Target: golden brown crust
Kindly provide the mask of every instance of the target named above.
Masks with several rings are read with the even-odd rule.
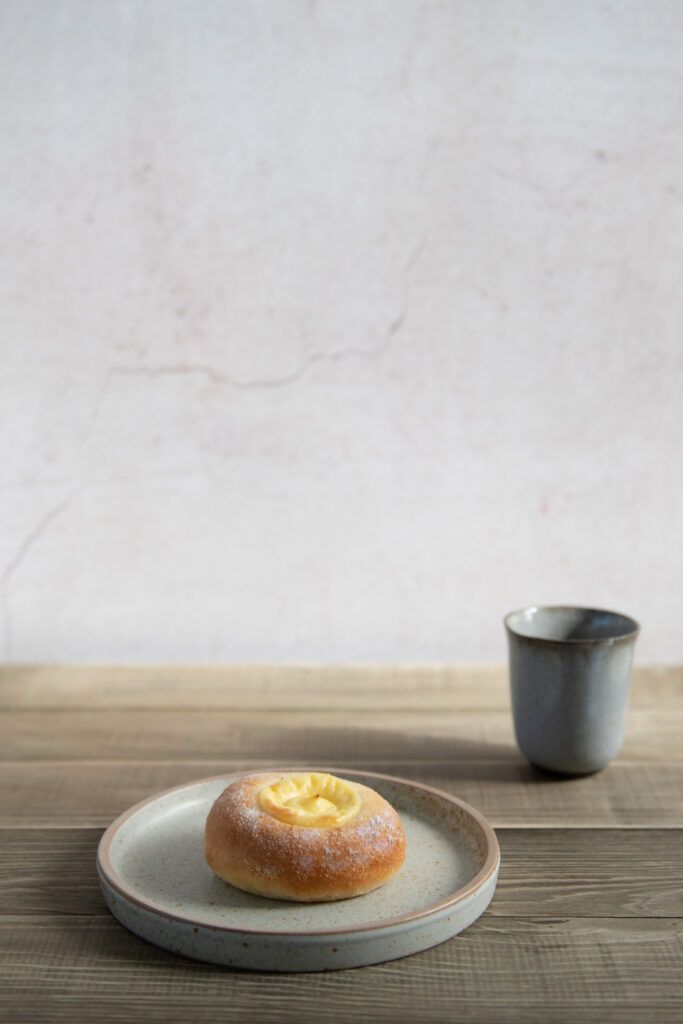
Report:
[[[327,828],[313,828],[286,824],[263,812],[258,804],[258,794],[261,788],[295,773],[264,772],[242,778],[227,787],[214,803],[207,819],[205,833],[205,855],[207,863],[217,875],[236,887],[262,896],[307,902],[343,899],[367,892],[385,883],[402,865],[405,854],[405,835],[397,812],[375,791],[358,783],[351,783],[361,795],[361,808],[354,818],[344,824]]]

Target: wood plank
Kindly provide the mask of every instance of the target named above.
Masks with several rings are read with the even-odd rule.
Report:
[[[502,860],[497,890],[489,912],[495,916],[576,917],[683,917],[683,830],[537,829],[498,829]],[[95,856],[102,829],[28,829],[0,830],[0,913],[18,915],[108,915],[95,872]]]
[[[41,915],[68,914],[76,915],[109,914],[101,894],[95,866],[96,851],[103,829],[0,829],[0,914],[23,915]]]
[[[683,830],[541,829],[499,829],[497,833],[501,849],[501,871],[491,912],[500,916],[645,917],[683,917]]]
[[[304,666],[110,666],[7,665],[0,667],[0,708],[48,709],[107,708],[156,709],[160,708],[205,709],[211,708],[330,709],[378,708],[383,710],[412,708],[503,709],[509,706],[506,666],[500,665]],[[683,666],[642,666],[634,671],[632,707],[679,705],[683,699]]]
[[[168,711],[163,709],[130,711],[0,711],[0,760],[110,760],[207,759],[264,757],[312,761],[332,758],[338,762],[408,757],[426,758],[465,757],[518,760],[510,716],[505,712],[369,711],[248,711],[240,710]],[[646,735],[650,722],[638,730]],[[668,716],[661,714],[663,724]]]
[[[374,762],[371,769],[383,773],[411,778],[456,794],[481,810],[495,826],[540,827],[640,827],[677,828],[683,827],[683,764],[633,764],[616,762],[600,774],[575,779],[556,777],[534,769],[522,762],[466,761],[397,762]],[[190,762],[6,762],[1,765],[0,827],[105,826],[130,805],[161,790],[199,778],[267,767],[278,762],[264,758],[256,762],[237,760]],[[343,773],[343,767],[322,764],[316,766]]]
[[[412,958],[358,970],[300,976],[236,971],[195,963],[166,953],[126,932],[112,917],[0,917],[0,981],[6,1018],[17,1024],[150,1021],[245,1021],[257,1012],[259,1022],[324,1024],[354,1019],[388,1022],[441,1021],[534,1022],[641,1022],[645,1020],[679,1022],[683,994],[683,920],[645,920],[503,919],[486,915],[460,936]]]
[[[309,761],[332,759],[337,763],[394,759],[450,759],[521,760],[514,738],[511,716],[508,711],[373,711],[361,708],[355,711],[168,711],[163,709],[130,711],[0,711],[0,760],[95,760],[218,759],[222,757],[271,757]],[[620,761],[683,760],[683,707],[664,710],[634,709],[629,714],[624,745],[620,754]]]
[[[506,691],[506,675],[502,666],[431,667],[391,666],[106,666],[22,666],[0,666],[0,708],[192,708],[321,709],[325,708],[423,708],[425,699],[439,706],[472,707],[500,706]]]

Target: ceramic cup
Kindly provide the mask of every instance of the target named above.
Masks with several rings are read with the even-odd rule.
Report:
[[[521,751],[531,763],[545,769],[568,774],[586,774],[603,769],[618,752],[622,744],[629,694],[634,647],[639,631],[639,624],[629,616],[609,611],[574,607],[536,606],[509,613],[504,621],[508,637],[512,707],[516,738]]]

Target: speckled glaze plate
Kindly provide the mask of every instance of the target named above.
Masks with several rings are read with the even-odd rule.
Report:
[[[401,817],[407,838],[406,861],[397,875],[379,889],[353,899],[328,903],[304,904],[266,899],[239,891],[213,875],[203,859],[204,822],[214,800],[238,775],[207,778],[169,790],[135,805],[111,824],[100,841],[96,863],[105,899],[112,913],[131,931],[162,948],[203,961],[242,968],[282,971],[315,971],[354,967],[398,958],[429,948],[459,933],[482,914],[493,896],[501,857],[494,830],[479,812],[453,796],[410,781],[373,773],[334,768],[298,768],[274,769],[288,771],[325,771],[370,786],[391,802]]]

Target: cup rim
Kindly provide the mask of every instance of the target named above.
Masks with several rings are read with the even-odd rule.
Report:
[[[532,605],[513,610],[505,615],[503,622],[508,633],[518,638],[532,643],[561,645],[590,644],[612,644],[636,639],[641,629],[639,622],[629,615],[609,609],[582,606],[564,605]],[[631,627],[628,632],[614,636],[566,638],[533,636],[523,633],[513,627],[510,620],[514,617],[530,611],[570,611],[605,615],[617,617],[630,623]]]

